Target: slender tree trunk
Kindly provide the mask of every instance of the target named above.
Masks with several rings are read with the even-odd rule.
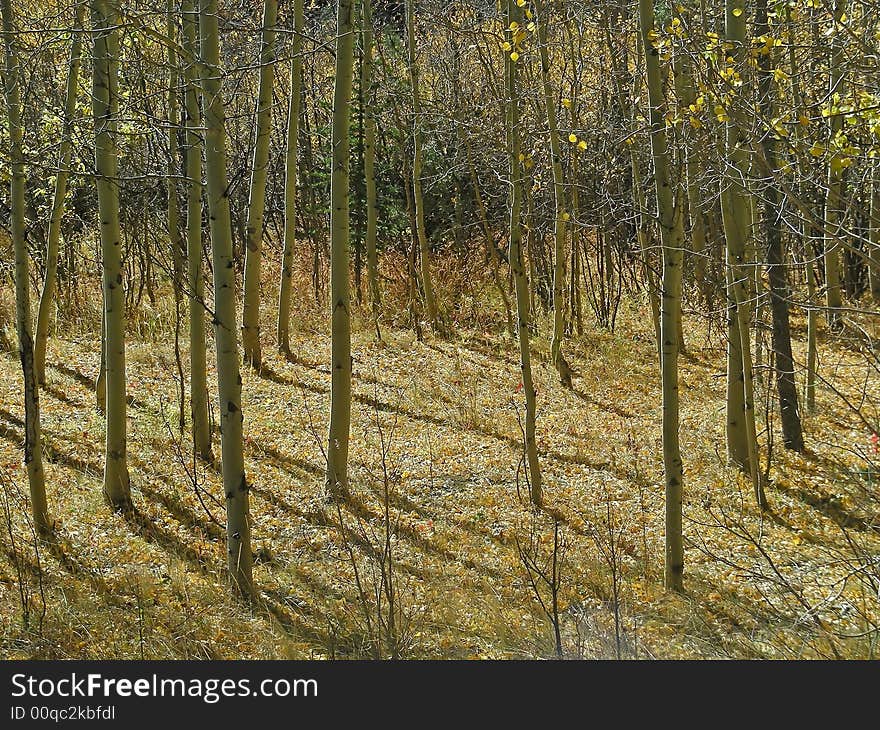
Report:
[[[425,305],[425,313],[432,328],[437,329],[441,326],[435,297],[431,272],[431,254],[426,232],[424,202],[421,179],[423,158],[423,140],[421,112],[421,102],[419,80],[419,70],[416,58],[415,19],[415,0],[406,0],[408,61],[411,86],[413,122],[412,132],[413,144],[413,163],[412,168],[413,194],[420,259],[420,273]]]
[[[809,252],[807,255],[806,274],[808,286],[808,297],[809,307],[807,315],[807,370],[805,386],[805,408],[808,413],[814,413],[816,408],[815,401],[817,375],[818,357],[817,335],[818,329],[818,313],[817,308],[819,304],[815,284],[815,265]]]
[[[246,234],[246,253],[245,257],[242,334],[244,361],[258,371],[261,367],[260,322],[261,255],[271,127],[271,114],[275,57],[275,43],[278,0],[264,0],[262,26],[259,87],[256,114],[256,134],[251,175]]]
[[[562,342],[564,335],[565,259],[566,221],[570,218],[570,214],[566,209],[565,191],[562,167],[562,155],[556,115],[556,100],[552,84],[548,45],[546,7],[543,0],[535,0],[535,19],[541,64],[541,76],[551,150],[554,203],[555,207],[554,232],[553,307],[554,312],[553,329],[551,344],[551,359],[558,372],[563,385],[571,388],[572,371],[562,352]]]
[[[57,272],[62,219],[64,212],[72,153],[72,129],[76,111],[76,102],[82,50],[82,30],[86,4],[81,0],[75,5],[65,102],[64,119],[59,152],[59,164],[56,177],[47,240],[45,277],[39,304],[35,334],[34,357],[35,373],[38,385],[44,385],[46,352],[51,314],[55,304],[55,294],[57,283]]]
[[[732,100],[727,111],[729,118],[726,124],[726,172],[721,181],[721,199],[722,217],[727,249],[728,335],[727,380],[727,443],[729,459],[751,477],[758,502],[763,507],[765,503],[758,469],[750,331],[749,292],[752,277],[747,270],[746,258],[751,234],[750,192],[745,188],[745,178],[748,173],[749,155],[743,131],[748,125],[742,108],[747,102],[741,97]],[[741,0],[726,0],[726,38],[731,47],[729,52],[739,73],[744,73],[746,50],[746,17]]]
[[[302,92],[302,37],[304,21],[303,0],[294,0],[294,26],[291,44],[290,95],[289,100],[287,130],[287,146],[285,160],[285,203],[284,236],[278,306],[277,339],[279,350],[286,355],[290,355],[289,326],[293,268],[293,255],[296,245],[298,147]]]
[[[805,260],[805,276],[808,294],[807,319],[807,370],[804,387],[804,408],[807,413],[813,412],[815,405],[815,391],[817,359],[817,333],[818,321],[814,263],[810,245],[811,235],[810,231],[811,223],[805,219],[800,222],[799,234],[802,238],[802,248]],[[799,109],[803,107],[803,97],[800,90],[798,67],[795,44],[788,43],[788,59],[792,104],[792,108]],[[796,194],[800,196],[806,191],[804,180],[809,177],[805,162],[798,159],[801,182],[796,186]],[[795,125],[792,131],[792,140],[795,144],[803,137],[799,125]],[[790,23],[792,19],[792,12],[790,7],[786,12],[786,21]]]
[[[5,82],[11,175],[9,197],[11,213],[10,225],[15,261],[16,325],[24,386],[23,390],[25,419],[24,461],[28,477],[32,516],[35,530],[42,534],[51,531],[42,459],[39,396],[34,367],[34,347],[31,328],[29,257],[26,242],[25,198],[26,180],[21,112],[20,67],[12,0],[0,0],[5,58]]]
[[[663,258],[663,273],[660,324],[661,337],[662,432],[666,500],[665,515],[665,582],[668,590],[679,592],[683,591],[683,573],[684,563],[682,529],[683,468],[679,443],[678,339],[684,235],[681,205],[676,203],[669,171],[669,158],[664,115],[664,100],[658,50],[654,45],[654,17],[653,0],[639,0],[639,14],[642,43],[645,53],[649,102],[650,136],[655,172],[655,182]]]
[[[792,352],[788,304],[790,293],[787,272],[785,265],[785,250],[782,236],[780,194],[773,176],[769,176],[763,195],[763,218],[765,234],[767,241],[767,266],[770,289],[770,303],[772,319],[772,348],[775,355],[775,370],[784,444],[787,449],[799,452],[803,450],[804,444],[800,418]],[[759,56],[758,60],[761,113],[764,119],[774,119],[772,62],[776,59],[768,52]],[[755,34],[759,36],[769,34],[767,11],[767,0],[756,0]],[[776,144],[771,134],[766,134],[762,140],[763,153],[769,167],[775,171],[778,167]],[[756,277],[756,283],[760,281],[760,277]]]
[[[169,150],[166,181],[167,207],[167,224],[173,264],[172,280],[175,315],[174,324],[174,349],[180,387],[179,394],[178,422],[180,434],[185,430],[186,392],[180,346],[180,330],[181,308],[185,283],[185,246],[180,226],[180,214],[178,202],[178,179],[180,172],[179,137],[180,130],[179,89],[179,70],[176,47],[177,39],[177,12],[174,0],[167,0],[166,15],[167,55],[169,73],[169,81],[167,97],[168,109],[168,138]]]
[[[331,210],[331,404],[327,458],[326,486],[330,498],[344,500],[348,494],[348,450],[351,415],[351,389],[352,367],[351,348],[349,252],[350,244],[349,171],[349,133],[354,57],[354,0],[338,0],[337,20],[335,82],[333,102],[332,137]]]
[[[199,0],[200,48],[202,64],[203,102],[205,117],[206,175],[213,258],[214,286],[214,317],[220,420],[222,473],[227,519],[227,555],[229,575],[235,591],[246,598],[253,594],[249,507],[249,487],[245,472],[243,446],[243,420],[236,320],[236,287],[226,163],[225,111],[220,90],[221,79],[217,0]]]
[[[517,82],[517,65],[508,52],[504,54],[507,80],[507,106],[506,113],[509,160],[511,181],[510,218],[510,264],[513,272],[516,296],[517,324],[522,382],[525,404],[525,453],[528,470],[530,497],[533,504],[538,508],[542,503],[542,479],[536,445],[536,396],[531,367],[529,313],[529,280],[525,271],[522,247],[521,208],[522,194],[522,177],[520,117],[520,105]],[[514,0],[506,0],[508,25],[522,22],[522,12]],[[511,46],[517,49],[517,44],[513,39],[516,34],[508,29],[511,34]]]
[[[364,168],[367,222],[366,227],[366,240],[367,276],[371,313],[377,340],[381,340],[379,321],[381,306],[381,298],[378,265],[377,235],[378,231],[378,212],[377,189],[375,170],[377,137],[377,123],[374,110],[376,102],[373,75],[373,61],[374,45],[371,0],[362,0],[362,34],[363,56],[361,64],[360,89],[366,104],[363,106],[364,122]]]
[[[826,230],[824,245],[825,283],[826,294],[827,322],[830,329],[838,329],[841,324],[842,293],[840,278],[840,244],[838,238],[841,233],[842,215],[843,169],[835,169],[833,162],[828,169],[825,211]],[[843,53],[841,42],[842,31],[839,26],[846,10],[846,0],[834,0],[833,12],[834,20],[834,30],[831,36],[831,54],[829,64],[829,99],[838,94],[842,97],[844,92],[842,63]],[[843,114],[832,114],[829,118],[830,135],[832,139],[843,129]]]
[[[125,323],[121,237],[117,180],[117,158],[116,141],[118,105],[118,77],[119,51],[118,18],[115,5],[111,0],[90,0],[94,41],[93,62],[93,91],[92,98],[95,133],[96,183],[100,221],[103,278],[106,398],[105,410],[106,430],[106,452],[103,490],[106,498],[115,507],[126,508],[131,501],[127,460],[127,404],[125,358]]]
[[[191,413],[193,446],[196,454],[207,462],[213,461],[208,405],[205,310],[205,290],[202,259],[202,168],[200,130],[202,121],[199,107],[198,70],[194,62],[190,59],[185,66],[185,100],[186,134],[185,160],[187,181],[186,240],[189,304],[190,409]],[[198,19],[191,0],[183,0],[183,45],[191,59],[198,58]]]

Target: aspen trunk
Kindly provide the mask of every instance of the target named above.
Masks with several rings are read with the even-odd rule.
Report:
[[[367,217],[365,241],[367,264],[367,279],[370,301],[370,307],[377,340],[381,340],[379,321],[381,306],[381,296],[379,279],[377,246],[378,216],[377,186],[375,172],[377,136],[377,125],[374,108],[376,102],[373,75],[373,61],[374,45],[371,0],[362,0],[362,34],[363,56],[361,64],[361,73],[360,86],[365,102],[362,106],[364,117],[364,165],[366,208]]]
[[[174,0],[167,0],[166,16],[167,57],[169,72],[169,79],[167,95],[168,113],[168,147],[169,151],[166,176],[167,216],[168,233],[172,256],[172,279],[175,316],[174,321],[174,347],[175,359],[180,385],[178,407],[178,425],[181,435],[185,429],[186,397],[185,379],[180,348],[180,331],[181,309],[185,284],[185,245],[180,226],[180,214],[178,196],[180,111],[178,98],[179,90],[179,69],[177,55],[177,14]]]
[[[25,419],[24,462],[28,477],[33,524],[37,533],[47,533],[52,529],[49,519],[42,458],[39,397],[34,366],[34,351],[31,327],[29,260],[26,241],[25,198],[26,179],[24,158],[19,56],[16,39],[16,29],[11,0],[0,0],[5,58],[5,82],[11,175],[9,198],[11,211],[10,224],[15,263],[14,271],[16,302],[16,326],[24,386],[23,390]]]
[[[45,385],[45,360],[51,314],[55,304],[55,294],[57,283],[57,272],[62,219],[64,212],[72,153],[72,128],[75,115],[82,50],[82,31],[86,3],[78,0],[75,9],[65,101],[64,118],[59,154],[59,163],[54,188],[46,251],[46,269],[42,292],[40,298],[36,325],[34,351],[34,368],[38,385]]]
[[[528,471],[530,499],[537,508],[542,504],[542,478],[537,454],[536,437],[536,395],[531,368],[529,312],[529,280],[525,271],[522,246],[521,211],[522,193],[522,163],[519,158],[521,149],[520,116],[520,105],[517,82],[517,65],[506,52],[505,63],[508,90],[506,115],[511,183],[510,214],[510,264],[513,272],[516,296],[517,324],[522,384],[525,402],[525,453]],[[514,0],[506,0],[508,24],[521,21],[522,13]],[[510,45],[516,49],[516,43],[512,41]]]
[[[413,144],[413,163],[412,168],[413,196],[420,260],[420,273],[425,305],[425,313],[432,328],[436,329],[440,327],[439,315],[435,297],[431,272],[431,254],[426,232],[424,202],[421,178],[422,172],[423,142],[418,64],[416,59],[415,34],[415,0],[406,0],[408,61],[411,86],[413,122],[412,132]]]
[[[566,209],[565,191],[562,167],[562,156],[556,114],[555,97],[550,74],[550,65],[547,36],[547,26],[546,9],[543,0],[535,0],[535,19],[541,64],[541,77],[551,149],[554,204],[555,208],[554,229],[553,309],[554,313],[551,347],[551,359],[558,372],[563,385],[571,387],[572,371],[562,352],[562,342],[564,335],[565,255],[566,221],[570,216]]]
[[[214,281],[214,316],[220,422],[222,471],[227,521],[227,557],[229,574],[234,590],[244,597],[250,597],[253,593],[249,508],[249,487],[245,473],[243,447],[243,415],[241,407],[241,379],[238,354],[236,316],[236,288],[226,162],[225,110],[220,93],[221,78],[217,10],[217,0],[199,0],[200,48],[202,64],[203,102],[205,120],[206,176],[212,246]]]
[[[749,293],[752,276],[748,273],[746,260],[751,233],[750,193],[745,186],[749,157],[742,130],[748,126],[743,112],[744,98],[734,98],[730,103],[725,139],[726,173],[721,182],[721,207],[726,246],[728,313],[727,402],[727,446],[729,459],[751,476],[759,505],[764,506],[763,492],[759,479],[755,422],[750,330]],[[729,53],[741,74],[745,68],[746,18],[742,0],[727,0],[725,25],[727,41],[732,45]]]
[[[90,0],[94,42],[93,51],[93,89],[92,100],[95,129],[96,184],[99,209],[103,281],[106,402],[105,407],[106,433],[106,449],[103,491],[111,506],[125,508],[131,503],[127,457],[127,404],[125,358],[125,333],[123,275],[117,179],[117,159],[116,140],[118,105],[118,56],[119,46],[117,13],[114,3],[109,0]]]
[[[344,500],[348,494],[348,452],[351,412],[351,386],[352,370],[351,347],[349,251],[350,246],[349,171],[349,134],[354,52],[354,0],[338,0],[337,15],[336,60],[332,128],[331,215],[331,407],[327,455],[326,487],[330,498]]]
[[[271,126],[271,113],[275,56],[275,42],[278,0],[265,0],[263,10],[259,86],[256,114],[256,135],[251,176],[246,232],[246,247],[244,277],[242,336],[244,361],[258,371],[261,367],[260,325],[260,286],[261,254]]]
[[[175,307],[179,314],[179,307],[182,300],[184,277],[184,268],[183,243],[180,228],[180,214],[178,203],[177,178],[179,174],[179,148],[178,137],[180,116],[178,98],[179,75],[176,48],[176,25],[174,0],[167,0],[166,36],[168,41],[167,56],[169,74],[167,100],[168,104],[168,138],[169,152],[166,176],[167,212],[167,223],[173,263],[173,282]]]
[[[780,194],[773,176],[769,176],[763,195],[763,220],[767,246],[767,266],[770,289],[770,304],[772,320],[772,347],[775,357],[775,372],[784,443],[787,449],[800,452],[804,447],[799,411],[792,352],[788,304],[790,293],[785,264],[785,250],[782,236]],[[758,61],[761,111],[764,119],[772,119],[774,115],[774,106],[772,98],[772,55],[768,53],[760,55]],[[755,31],[757,35],[769,34],[767,10],[767,0],[758,0],[756,7]],[[778,167],[776,144],[771,134],[766,134],[762,142],[763,153],[768,166],[775,171]],[[756,283],[760,281],[760,277],[756,277]]]
[[[650,138],[655,170],[655,182],[663,258],[663,274],[660,321],[661,337],[662,435],[665,478],[665,582],[668,590],[682,592],[684,563],[682,529],[683,468],[679,440],[678,340],[680,309],[682,254],[684,240],[681,205],[676,203],[669,173],[669,158],[664,116],[664,100],[658,50],[654,45],[654,19],[653,0],[639,0],[640,31],[645,54],[649,102]]]
[[[185,159],[187,183],[186,240],[189,311],[190,403],[193,445],[196,455],[208,462],[213,461],[208,405],[207,367],[205,312],[205,289],[202,258],[202,167],[200,134],[201,118],[197,80],[198,73],[196,65],[191,59],[198,58],[198,19],[191,0],[183,0],[183,45],[190,57],[185,68],[185,96],[186,138]]]
[[[840,328],[841,322],[842,294],[840,276],[840,243],[838,239],[841,233],[842,213],[843,169],[835,169],[833,162],[828,168],[825,208],[825,221],[824,254],[826,301],[827,312],[825,316],[830,329]],[[835,22],[835,29],[831,39],[831,54],[829,64],[829,100],[838,95],[843,96],[842,49],[839,36],[842,31],[838,27],[845,12],[846,0],[835,0],[833,11]],[[843,114],[832,114],[829,118],[830,135],[832,139],[843,129]]]
[[[290,92],[287,127],[287,146],[285,159],[284,234],[281,275],[278,304],[277,341],[280,352],[286,355],[290,355],[289,327],[293,268],[293,255],[296,244],[298,148],[302,93],[302,37],[304,21],[303,0],[294,0],[294,25],[291,47]]]
[[[817,358],[817,333],[818,321],[814,266],[808,243],[810,239],[810,223],[803,219],[799,233],[802,237],[805,254],[805,276],[808,292],[806,313],[807,317],[807,370],[804,387],[804,411],[810,414],[815,408],[815,393]],[[794,44],[788,44],[788,59],[790,79],[791,95],[794,110],[802,107],[803,99],[800,89],[798,67]],[[797,124],[791,133],[795,144],[802,136]],[[805,163],[800,161],[800,169],[802,181],[808,177]],[[795,191],[801,196],[805,185],[801,183]],[[786,11],[786,21],[791,23],[791,8]]]

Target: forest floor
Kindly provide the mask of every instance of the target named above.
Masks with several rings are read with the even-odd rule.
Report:
[[[552,583],[558,588],[559,628],[564,656],[574,658],[875,657],[880,617],[880,489],[871,431],[839,396],[820,386],[817,414],[805,417],[807,451],[800,455],[783,451],[778,425],[758,407],[764,468],[773,431],[767,493],[773,510],[761,516],[747,480],[724,464],[724,348],[717,328],[708,337],[705,320],[686,316],[688,351],[681,361],[681,444],[685,465],[686,595],[663,592],[663,494],[658,369],[646,306],[624,299],[614,334],[591,326],[565,346],[576,374],[573,391],[562,388],[547,360],[547,340],[535,338],[539,449],[547,507],[540,515],[527,508],[521,467],[520,378],[515,344],[495,327],[457,328],[449,339],[387,327],[379,344],[361,313],[354,335],[354,393],[351,452],[352,500],[339,507],[325,500],[323,451],[329,399],[329,342],[321,310],[300,308],[292,334],[293,359],[282,358],[271,345],[271,304],[264,311],[264,369],[261,376],[243,369],[243,405],[259,600],[249,606],[227,597],[221,480],[217,468],[192,461],[188,434],[178,433],[176,365],[168,334],[168,304],[154,311],[144,301],[128,342],[129,458],[134,511],[113,513],[101,497],[104,420],[94,407],[93,382],[99,359],[97,327],[71,326],[49,341],[47,385],[41,397],[49,504],[57,523],[55,541],[35,543],[22,518],[28,489],[20,455],[23,436],[20,365],[14,352],[0,356],[0,470],[6,517],[0,527],[0,656],[6,658],[305,658],[395,656],[410,658],[533,658],[554,656]],[[824,337],[821,372],[858,407],[861,393],[880,394],[880,380],[857,351]],[[795,321],[796,357],[803,361],[803,322]],[[551,580],[555,528],[558,581]],[[11,313],[8,287],[1,303]]]

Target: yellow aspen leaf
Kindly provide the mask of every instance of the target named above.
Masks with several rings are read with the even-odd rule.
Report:
[[[563,98],[562,101],[562,105],[566,108],[571,108],[571,100],[567,98]]]
[[[573,134],[570,134],[568,138],[569,140],[572,144],[576,144],[578,141],[578,139],[576,135],[572,133]]]
[[[514,52],[510,54],[510,57],[513,62],[517,61],[519,57],[518,53],[514,51]]]
[[[735,8],[731,13],[735,16],[733,17],[738,17],[742,16],[743,12],[744,11],[740,8]]]
[[[587,144],[584,140],[580,140],[577,145],[579,150],[584,151],[587,149]]]
[[[562,215],[562,220],[565,221],[569,221],[570,219],[570,214],[566,212],[565,211]]]

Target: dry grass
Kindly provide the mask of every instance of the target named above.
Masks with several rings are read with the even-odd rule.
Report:
[[[313,302],[305,273],[297,289],[291,362],[274,353],[271,341],[271,266],[267,270],[264,329],[265,372],[243,374],[246,446],[260,601],[249,607],[226,597],[220,479],[216,468],[192,463],[185,436],[175,433],[177,399],[166,296],[155,311],[145,302],[128,343],[130,464],[135,513],[112,513],[101,499],[103,423],[90,388],[100,356],[90,315],[50,339],[48,382],[42,401],[49,501],[58,523],[56,541],[38,545],[39,565],[22,516],[26,487],[21,452],[20,366],[12,352],[0,358],[0,466],[6,491],[18,506],[15,549],[4,530],[0,560],[0,654],[4,657],[117,658],[300,658],[371,656],[371,639],[356,586],[354,566],[370,594],[375,594],[376,547],[383,537],[383,494],[389,488],[403,656],[426,658],[520,658],[552,656],[551,628],[525,578],[514,539],[536,520],[540,546],[547,546],[549,522],[531,515],[517,496],[520,453],[518,370],[514,344],[504,337],[503,314],[484,313],[476,265],[455,284],[451,262],[441,262],[450,275],[437,277],[455,321],[455,337],[418,340],[404,325],[406,308],[399,299],[388,307],[381,344],[374,341],[366,311],[356,315],[351,470],[354,498],[338,512],[323,499],[323,447],[329,397],[328,342],[324,309]],[[874,656],[880,610],[877,592],[878,486],[864,470],[868,433],[837,396],[821,388],[819,413],[806,420],[808,451],[803,456],[783,453],[776,435],[768,493],[774,512],[762,517],[751,502],[748,487],[723,464],[723,351],[719,343],[702,343],[703,322],[688,319],[690,354],[682,362],[682,448],[686,465],[687,596],[668,596],[662,589],[663,506],[657,371],[645,305],[625,300],[616,334],[592,329],[568,348],[577,376],[574,391],[562,389],[545,359],[535,365],[539,402],[538,439],[549,513],[559,517],[568,547],[561,590],[565,650],[568,656],[615,656],[611,568],[594,541],[614,514],[621,582],[618,598],[624,656],[672,658]],[[823,373],[848,394],[880,392],[875,372],[866,386],[860,355],[829,341],[823,343]],[[42,575],[46,617],[23,628],[18,586],[23,579],[33,590],[32,605],[41,606],[37,576]],[[380,425],[388,446],[386,482],[380,457]],[[2,291],[3,322],[10,322],[10,291]],[[397,279],[387,289],[404,292]]]

